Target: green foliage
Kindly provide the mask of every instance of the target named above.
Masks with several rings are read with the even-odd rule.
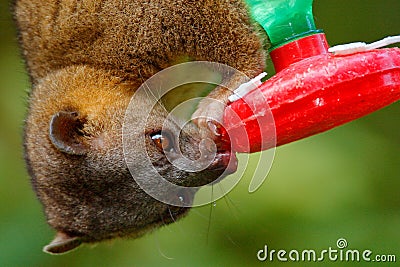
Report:
[[[397,253],[400,246],[400,152],[400,104],[396,103],[376,113],[331,131],[278,149],[272,169],[265,183],[255,194],[246,193],[250,177],[245,177],[227,198],[217,202],[215,207],[208,206],[194,209],[189,216],[178,223],[165,227],[137,240],[118,240],[91,248],[87,246],[64,256],[50,256],[41,252],[41,248],[51,239],[54,233],[46,224],[41,208],[31,189],[23,161],[22,146],[22,128],[29,82],[16,46],[16,38],[6,0],[0,0],[0,124],[2,129],[0,135],[0,266],[257,266],[268,265],[257,261],[256,252],[266,244],[273,249],[324,249],[330,246],[335,247],[337,238],[345,237],[352,249],[369,249],[377,253]],[[314,1],[314,11],[317,27],[324,29],[332,45],[354,41],[373,41],[389,35],[400,35],[400,0],[337,0],[333,1]],[[293,266],[293,263],[279,263],[275,261],[267,266]],[[342,266],[346,264],[325,262],[319,266],[337,265]],[[347,266],[364,266],[364,263],[351,263]]]

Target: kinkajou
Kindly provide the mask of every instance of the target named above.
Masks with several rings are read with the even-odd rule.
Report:
[[[143,81],[161,70],[170,66],[180,58],[223,63],[237,69],[251,78],[263,71],[265,62],[262,38],[251,21],[246,5],[240,0],[45,0],[17,0],[14,5],[14,16],[18,29],[21,48],[32,84],[24,134],[25,157],[34,190],[43,206],[48,222],[57,232],[54,241],[45,247],[45,251],[56,254],[66,252],[84,243],[93,243],[119,237],[138,237],[150,229],[170,223],[187,213],[188,208],[173,207],[157,201],[140,189],[128,169],[124,160],[121,136],[121,131],[124,113],[133,94]],[[208,120],[202,119],[184,129],[182,142],[176,143],[173,137],[161,133],[161,128],[167,115],[164,109],[156,108],[152,114],[151,123],[143,130],[146,137],[146,145],[154,165],[167,179],[190,186],[207,183],[216,179],[226,166],[227,151],[219,151],[212,164],[205,170],[197,173],[185,172],[174,167],[166,160],[161,148],[168,145],[173,150],[177,145],[189,157],[198,158],[200,139],[215,134]],[[223,87],[217,87],[199,105],[194,114],[222,116],[223,109],[212,106],[208,99],[217,99],[225,103],[231,92]],[[234,75],[228,82],[233,88],[243,81]],[[166,122],[167,127],[175,128],[174,121]],[[149,100],[143,97],[142,106],[149,105]],[[138,105],[137,116],[141,116],[142,108]]]

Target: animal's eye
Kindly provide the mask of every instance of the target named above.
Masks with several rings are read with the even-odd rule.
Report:
[[[155,133],[150,135],[150,136],[152,140],[159,150],[163,152],[163,151],[170,152],[174,149],[174,140],[172,139],[172,135],[165,131],[160,131]]]

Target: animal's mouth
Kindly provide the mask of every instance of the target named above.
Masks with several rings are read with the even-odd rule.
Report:
[[[235,153],[227,150],[223,150],[225,151],[217,151],[216,155],[213,162],[212,162],[208,168],[210,170],[220,171],[224,171],[222,175],[228,175],[232,174],[237,171],[238,161]]]
[[[214,159],[208,167],[207,170],[213,172],[220,173],[219,178],[213,179],[212,183],[219,181],[228,175],[232,174],[237,171],[238,161],[235,153],[227,150],[217,151]],[[167,210],[160,216],[160,220],[155,223],[167,224],[175,222],[178,219],[184,216],[188,212],[190,208],[177,206],[168,205]],[[183,198],[185,202],[191,203],[197,190],[197,189],[192,191],[184,190],[178,194]]]

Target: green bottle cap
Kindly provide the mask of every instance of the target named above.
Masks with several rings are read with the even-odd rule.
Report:
[[[266,31],[270,39],[272,46],[271,50],[298,39],[311,35],[323,32],[322,30],[317,30],[315,24],[312,12],[312,4],[313,0],[246,0],[252,16]]]

